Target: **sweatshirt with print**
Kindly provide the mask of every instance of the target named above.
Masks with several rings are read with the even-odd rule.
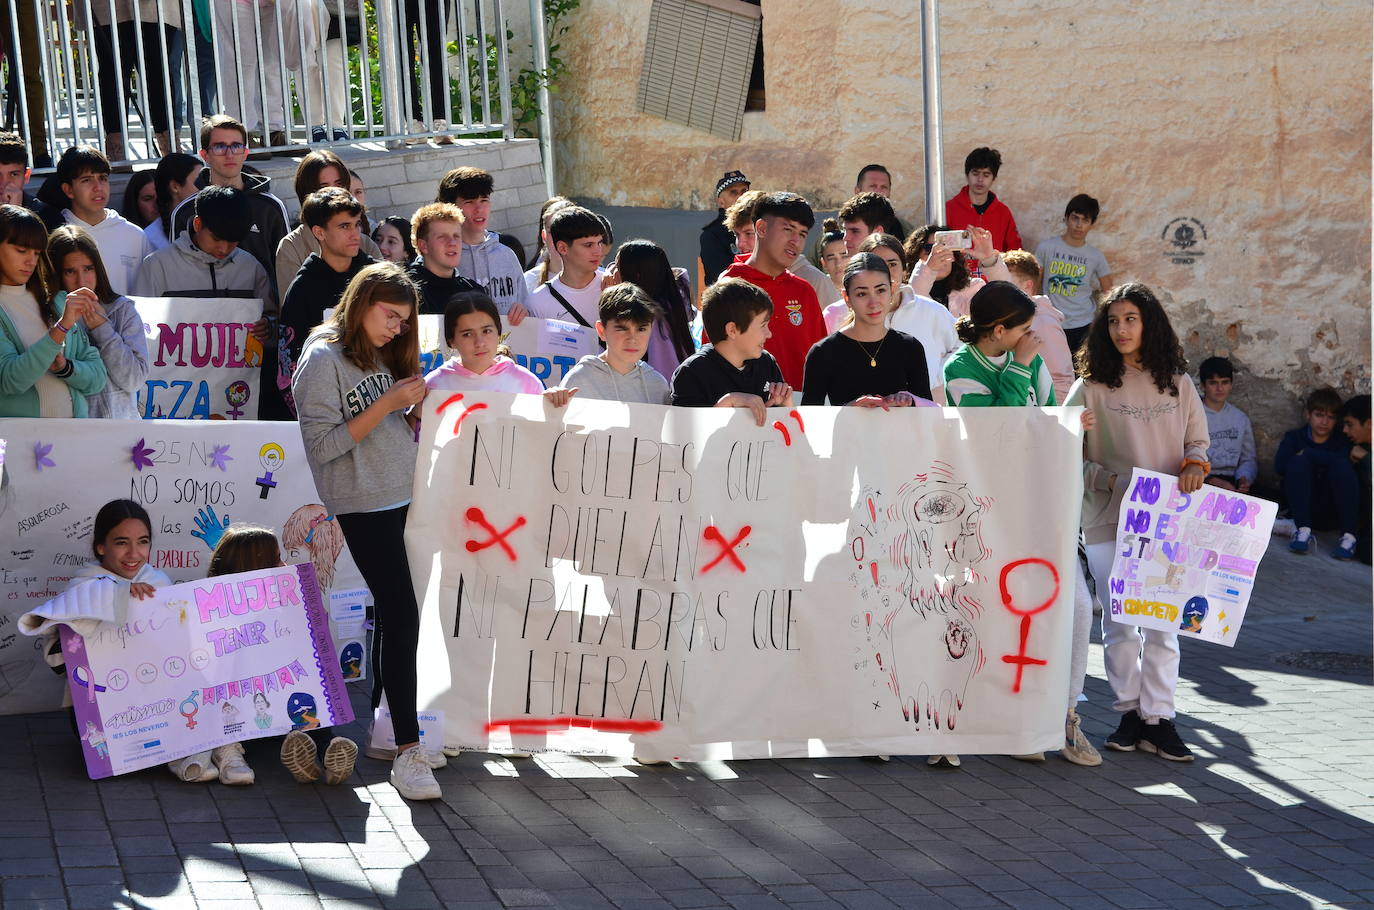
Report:
[[[411,500],[417,446],[414,433],[399,409],[386,414],[370,434],[355,442],[347,424],[378,399],[393,385],[393,376],[384,365],[362,370],[346,357],[332,329],[322,329],[309,336],[291,382],[301,433],[316,486],[330,515],[381,510]]]
[[[1134,467],[1177,476],[1185,459],[1206,459],[1210,441],[1202,402],[1190,377],[1181,373],[1172,379],[1178,395],[1158,391],[1151,373],[1125,365],[1120,386],[1114,389],[1101,382],[1079,380],[1073,385],[1065,405],[1089,407],[1096,416],[1096,428],[1084,434],[1084,496],[1082,523],[1087,544],[1115,540],[1120,507]],[[1112,475],[1116,475],[1115,485],[1110,484]]]
[[[496,304],[498,310],[503,316],[516,304],[526,304],[528,294],[523,268],[513,250],[501,243],[497,233],[488,230],[482,240],[475,244],[463,243],[458,270],[459,274],[475,281],[486,290]]]

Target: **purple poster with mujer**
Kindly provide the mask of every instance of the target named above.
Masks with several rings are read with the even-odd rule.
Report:
[[[59,627],[70,687],[89,777],[98,779],[156,765],[234,742],[347,723],[354,720],[313,568],[309,563],[200,580],[161,588],[145,600],[130,597],[123,622],[103,622],[83,636],[66,625]],[[65,616],[76,618],[87,602],[100,614],[101,590],[90,585],[113,587],[108,580],[95,579],[66,592]]]

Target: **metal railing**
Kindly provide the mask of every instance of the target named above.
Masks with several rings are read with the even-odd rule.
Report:
[[[306,145],[392,144],[477,135],[512,136],[511,96],[503,0],[213,0],[199,5],[190,0],[0,0],[0,82],[4,127],[25,136],[38,171],[75,145],[96,145],[115,161],[148,162],[174,150],[195,151],[202,117],[224,112],[244,123],[264,151],[288,151]]]

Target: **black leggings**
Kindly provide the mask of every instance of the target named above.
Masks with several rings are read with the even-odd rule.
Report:
[[[449,0],[406,0],[403,32],[411,92],[411,112],[414,120],[424,120],[423,109],[424,96],[421,90],[418,72],[420,60],[416,50],[417,45],[425,45],[424,56],[428,63],[427,78],[431,110],[430,119],[447,119],[450,94],[450,84],[446,65],[447,57],[445,39],[446,26],[454,21],[457,12]],[[440,19],[441,1],[444,7],[442,25]],[[462,120],[460,112],[455,110],[455,120]],[[422,42],[422,16],[424,33]]]
[[[96,26],[95,45],[100,70],[99,104],[107,133],[119,133],[121,116],[126,112],[125,101],[131,87],[131,76],[139,71],[138,38],[141,34],[145,68],[144,77],[140,79],[140,92],[148,109],[146,115],[156,132],[165,132],[169,130],[168,101],[164,79],[164,62],[173,56],[173,47],[177,30],[168,24],[163,26],[166,49],[165,53],[156,21],[137,24],[131,21],[118,22],[117,35],[120,58],[117,72],[114,47],[115,30],[109,26]],[[173,74],[173,79],[180,79],[179,69]],[[178,58],[173,65],[180,67]]]
[[[385,511],[339,514],[337,518],[351,553],[374,599],[374,623],[373,708],[377,706],[384,690],[391,714],[397,745],[418,742],[416,657],[419,633],[419,613],[404,543],[404,533],[408,506]]]

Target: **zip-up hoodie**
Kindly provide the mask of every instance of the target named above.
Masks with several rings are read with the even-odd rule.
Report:
[[[498,355],[486,372],[479,374],[464,367],[457,356],[450,357],[446,362],[425,376],[427,389],[449,391],[493,391],[520,394],[541,394],[544,390],[543,384],[533,373],[513,360],[503,355]]]
[[[504,315],[517,303],[525,305],[528,293],[524,277],[524,271],[513,251],[500,242],[498,234],[489,230],[477,245],[464,242],[458,269],[459,274],[475,281],[485,289],[495,302],[499,312]]]
[[[287,211],[279,198],[269,192],[271,180],[266,177],[244,172],[242,176],[245,194],[249,201],[251,220],[248,232],[239,244],[239,249],[247,251],[263,268],[267,275],[269,292],[264,298],[264,314],[274,318],[277,314],[280,296],[286,289],[276,287],[275,257],[279,246],[288,233]],[[181,202],[172,213],[172,228],[168,235],[176,239],[187,232],[195,211],[195,195]],[[201,190],[209,185],[211,171],[205,167],[197,178],[196,184]]]
[[[343,273],[336,271],[314,252],[307,257],[287,289],[283,301],[278,329],[278,364],[277,385],[288,407],[295,412],[290,393],[291,377],[306,340],[312,330],[321,324],[325,310],[337,306],[346,288],[355,275],[374,260],[360,250]]]
[[[629,374],[621,374],[599,355],[588,354],[581,358],[576,365],[567,372],[560,383],[561,388],[578,388],[578,397],[634,403],[665,404],[671,403],[671,389],[667,380],[648,364],[640,360]]]
[[[148,256],[139,272],[134,291],[135,295],[144,297],[257,298],[263,301],[265,312],[272,295],[268,274],[259,262],[240,245],[223,259],[217,259],[194,245],[189,231],[178,234],[170,246]]]
[[[131,294],[142,262],[154,249],[142,229],[128,221],[116,211],[106,208],[104,219],[98,224],[92,225],[79,218],[69,209],[62,210],[65,223],[79,228],[91,236],[98,248],[112,288],[117,295]]]
[[[388,391],[394,378],[384,365],[365,372],[345,356],[333,329],[324,328],[308,337],[292,381],[292,391],[298,412],[300,430],[316,485],[328,513],[335,515],[386,509],[411,500],[417,448],[415,435],[399,410],[388,413],[364,439],[355,442],[347,424]]]

